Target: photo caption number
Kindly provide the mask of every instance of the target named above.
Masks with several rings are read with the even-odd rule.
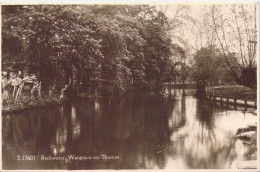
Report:
[[[17,155],[17,160],[36,160],[36,156],[34,155]]]

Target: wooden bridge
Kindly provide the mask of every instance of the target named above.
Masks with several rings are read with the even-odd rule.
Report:
[[[177,88],[186,89],[197,89],[197,84],[195,83],[183,83],[185,84],[181,83],[164,83],[164,86],[169,87]]]

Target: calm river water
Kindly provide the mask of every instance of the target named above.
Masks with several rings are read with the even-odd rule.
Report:
[[[159,96],[143,93],[129,95],[107,99],[82,101],[74,105],[52,107],[32,110],[14,114],[3,115],[2,120],[3,128],[2,137],[3,159],[3,169],[126,169],[157,169],[224,168],[234,168],[237,161],[243,160],[248,148],[241,141],[234,138],[237,129],[257,121],[257,116],[248,111],[233,110],[202,100],[197,99],[193,96],[194,90],[186,90],[186,96],[182,95],[182,90],[172,89],[170,93],[163,96]]]

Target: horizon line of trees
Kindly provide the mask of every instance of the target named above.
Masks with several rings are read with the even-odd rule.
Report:
[[[168,19],[163,12],[159,11],[154,6],[142,5],[131,6],[127,5],[92,5],[88,6],[70,5],[17,5],[13,6],[2,6],[2,59],[3,71],[6,71],[6,77],[9,78],[11,73],[21,73],[21,78],[33,74],[41,81],[43,89],[48,89],[50,86],[60,90],[66,84],[83,86],[93,91],[98,88],[110,93],[115,91],[122,92],[126,91],[133,87],[136,89],[161,89],[164,81],[171,79],[173,62],[169,59],[172,57],[177,46],[172,44],[170,36],[168,33],[169,24]]]
[[[187,80],[193,81],[206,86],[211,86],[228,83],[235,83],[256,89],[256,33],[254,12],[250,13],[246,7],[233,5],[226,7],[212,5],[205,11],[201,21],[195,21],[191,16],[187,16],[188,6],[178,7],[173,19],[167,18],[165,14],[166,10],[162,11],[153,6],[145,5],[15,5],[3,5],[2,10],[2,69],[4,77],[8,79],[15,73],[20,73],[22,78],[29,75],[35,75],[41,83],[43,90],[48,90],[50,87],[59,90],[67,84],[74,86],[80,86],[93,93],[98,89],[107,93],[122,92],[141,89],[162,90],[164,82],[176,81],[176,77],[183,83]],[[185,21],[191,20],[196,26],[194,37],[199,38],[197,42],[200,46],[193,55],[187,55],[189,50],[173,42],[174,36],[183,42],[178,36],[178,32],[185,27]],[[231,14],[227,15],[223,12],[224,8]],[[187,63],[188,58],[192,58],[191,63]]]

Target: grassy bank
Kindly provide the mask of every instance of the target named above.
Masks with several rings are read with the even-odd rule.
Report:
[[[65,100],[60,100],[60,96],[59,92],[55,92],[52,96],[49,96],[48,93],[42,94],[44,95],[40,97],[42,98],[36,97],[32,97],[28,94],[26,94],[22,95],[18,101],[14,102],[12,97],[5,99],[2,103],[2,112],[4,113],[8,113],[17,112],[22,110],[29,109],[44,107],[62,104],[62,103],[66,102],[67,98],[63,99]],[[95,95],[88,93],[80,93],[78,99],[87,99],[95,97]]]
[[[229,97],[233,98],[242,99],[246,98],[248,100],[252,100],[252,101],[256,100],[257,96],[257,91],[248,87],[238,85],[235,85],[231,86],[221,86],[213,87],[212,89],[208,89],[207,92],[207,94],[213,94],[213,91],[215,95]]]
[[[20,111],[26,109],[36,108],[60,104],[60,102],[57,96],[53,96],[51,97],[47,96],[43,96],[40,98],[36,97],[38,98],[27,96],[22,96],[19,100],[15,102],[11,100],[7,101],[8,102],[3,102],[2,107],[2,112],[4,113],[8,113]]]

